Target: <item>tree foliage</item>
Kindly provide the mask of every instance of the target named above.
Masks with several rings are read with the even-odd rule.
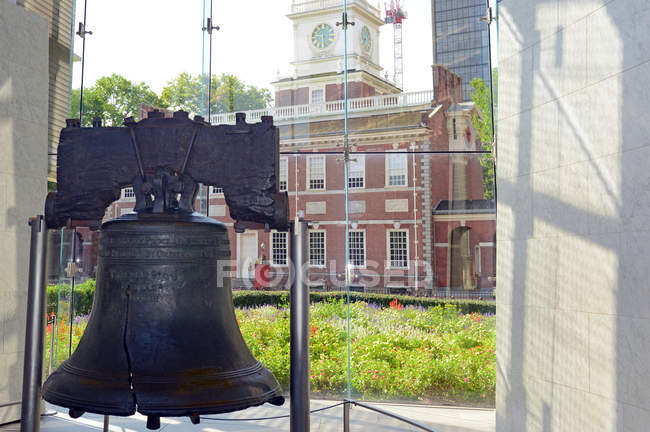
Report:
[[[145,83],[134,83],[120,75],[115,74],[99,78],[94,85],[84,89],[84,98],[82,126],[91,126],[93,117],[101,117],[105,126],[118,126],[122,124],[125,117],[133,116],[137,119],[139,103],[144,103],[154,106],[160,106],[160,99],[152,89]],[[71,95],[72,118],[79,118],[79,111],[80,89],[73,89]]]
[[[493,199],[495,184],[494,171],[493,144],[494,130],[492,120],[492,114],[493,106],[496,110],[496,104],[492,104],[492,95],[490,87],[480,78],[474,78],[470,83],[473,89],[471,98],[482,115],[474,114],[472,121],[478,131],[483,150],[491,152],[490,153],[481,155],[480,163],[483,169],[483,186],[485,199]],[[496,100],[498,76],[495,68],[492,75],[494,95]]]
[[[203,90],[201,76],[182,73],[175,78],[169,81],[162,91],[160,97],[145,83],[135,83],[117,74],[100,78],[91,86],[84,89],[83,126],[91,126],[93,117],[101,117],[105,126],[118,126],[122,124],[125,117],[133,116],[138,120],[138,105],[142,103],[162,108],[169,108],[175,110],[183,109],[193,115],[203,114],[202,95],[207,99],[207,88]],[[265,108],[269,106],[272,98],[268,89],[247,85],[234,75],[223,74],[220,76],[212,75],[211,113],[234,112]],[[80,89],[73,89],[71,95],[71,113],[73,118],[79,118]]]
[[[211,114],[259,109],[268,107],[272,99],[271,94],[268,89],[245,84],[235,75],[223,74],[219,76],[213,75],[211,81]],[[203,114],[202,96],[207,99],[207,89],[202,89],[201,75],[193,75],[182,72],[179,76],[169,81],[162,91],[161,96],[162,105],[175,110],[182,109],[192,114]]]

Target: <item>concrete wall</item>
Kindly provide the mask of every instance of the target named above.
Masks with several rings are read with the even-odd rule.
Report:
[[[499,92],[497,318],[497,431],[643,431],[649,429],[650,413],[650,198],[650,0],[504,0],[499,3]]]
[[[14,2],[47,19],[49,24],[49,85],[48,136],[49,144],[48,153],[53,154],[49,157],[48,176],[50,180],[56,180],[56,153],[61,129],[65,127],[65,119],[68,115],[68,97],[70,85],[70,58],[71,26],[73,11],[72,6],[73,0],[19,0]]]
[[[0,0],[0,403],[21,399],[26,299],[29,253],[29,232],[27,218],[43,211],[43,205],[47,187],[48,105],[48,24],[44,18],[4,0]],[[9,408],[0,408],[0,424],[20,419],[20,405]]]

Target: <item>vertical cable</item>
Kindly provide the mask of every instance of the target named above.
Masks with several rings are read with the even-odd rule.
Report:
[[[494,85],[493,83],[494,79],[492,71],[492,61],[491,38],[491,27],[492,21],[491,17],[488,17],[487,34],[488,32],[488,57],[490,84],[490,107],[491,113],[492,135],[492,151],[493,177],[493,186],[495,205],[496,205],[497,196],[496,167],[497,144],[496,131],[496,124],[494,118]],[[495,8],[495,15],[494,13],[497,29],[497,47],[498,45],[498,0],[494,0]],[[488,11],[490,10],[490,0],[486,0]]]
[[[208,58],[208,74],[207,79],[208,83],[207,110],[206,109],[205,92],[204,94],[205,85],[202,86],[202,111],[206,121],[210,122],[211,112],[211,92],[212,82],[211,78],[212,62],[212,0],[210,0],[209,7],[207,24],[203,31],[207,31],[209,39]],[[202,214],[203,202],[203,186],[202,182],[199,186],[199,213]],[[202,44],[202,64],[203,74],[205,77],[204,65],[205,67],[205,37],[203,37]],[[204,0],[203,15],[203,23],[206,23],[206,17],[205,0]],[[206,216],[208,216],[209,209],[209,200],[206,204]],[[207,186],[207,194],[209,198],[209,186]]]
[[[82,38],[82,55],[81,76],[80,93],[79,110],[79,114],[80,124],[82,124],[83,114],[83,99],[84,83],[85,61],[85,47],[86,43],[85,41],[86,29],[87,1],[88,0],[84,0],[83,28],[81,29],[80,34]]]
[[[71,287],[70,308],[69,339],[69,357],[72,353],[72,343],[73,329],[72,329],[74,317],[74,295],[75,287],[76,265],[76,248],[77,232],[75,227],[71,232],[72,238],[71,244],[72,246],[72,264],[70,267],[73,271],[71,279]]]
[[[210,123],[211,109],[211,100],[212,78],[212,0],[210,0],[210,8],[209,12],[210,16],[210,22],[209,24],[210,28],[208,29],[209,37],[209,60],[208,71],[209,69],[208,76],[208,103],[207,116],[206,120]]]
[[[209,39],[208,58],[208,78],[207,76],[208,84],[207,111],[207,115],[205,115],[205,120],[209,122],[211,121],[211,107],[212,73],[212,32],[213,28],[212,21],[212,0],[210,0],[209,7],[209,16],[207,20],[206,30],[207,30]],[[202,191],[203,185],[199,184],[199,213],[202,213],[202,207],[203,195]],[[206,216],[209,216],[209,193],[210,187],[208,184],[207,189]],[[204,4],[204,23],[205,21],[205,2]],[[203,42],[205,44],[205,37]],[[202,61],[204,62],[204,56]],[[202,87],[202,92],[204,91]]]
[[[347,324],[347,398],[351,399],[351,357],[350,340],[351,336],[350,313],[350,279],[349,228],[349,164],[348,120],[348,64],[347,41],[347,0],[344,0],[343,18],[342,23],[344,34],[344,160],[345,182],[345,243],[346,247],[345,252],[346,259],[345,260],[346,265],[345,274],[346,292],[347,310],[346,314]]]
[[[210,196],[210,192],[211,186],[208,185],[206,188],[206,217],[209,217]]]
[[[58,335],[60,311],[61,291],[61,275],[63,271],[62,261],[63,257],[63,250],[64,232],[65,228],[61,228],[60,238],[59,259],[59,266],[56,309],[55,321],[52,325],[52,330],[50,335],[55,345],[54,352],[50,352],[50,362],[55,368],[57,367],[59,347],[58,344],[59,340]],[[72,117],[71,108],[71,98],[73,75],[73,66],[74,48],[75,34],[76,0],[72,0],[71,11],[70,31],[69,68],[67,115],[68,119]]]
[[[71,12],[71,16],[70,39],[69,64],[68,96],[67,109],[67,117],[71,119],[71,98],[72,86],[73,68],[74,46],[74,41],[75,31],[74,33],[75,24],[76,0],[72,0]]]
[[[413,141],[411,147],[412,153],[412,180],[413,184],[412,188],[413,194],[413,210],[414,223],[413,227],[414,231],[414,237],[413,241],[415,251],[414,256],[415,260],[414,265],[415,274],[414,281],[415,292],[417,293],[419,281],[419,255],[418,228],[417,230],[418,222],[417,193],[416,190],[416,170],[417,166],[416,159],[416,145]]]
[[[203,215],[203,210],[202,212],[203,204],[203,192],[202,194],[203,188],[203,184],[201,183],[199,183],[198,199],[199,203],[199,214]]]
[[[202,65],[202,71],[201,78],[202,76],[201,95],[201,115],[206,117],[207,112],[206,108],[205,89],[205,33],[207,30],[207,25],[205,28],[206,19],[206,15],[205,0],[203,0],[202,17],[202,30],[203,34],[202,37],[202,57],[201,61]]]
[[[56,345],[55,350],[56,354],[54,366],[56,368],[57,366],[59,349],[58,344],[59,340],[58,335],[59,318],[61,297],[61,276],[63,272],[63,253],[64,233],[65,229],[64,226],[61,230],[60,239],[59,262],[58,284],[57,297],[56,319],[55,324],[56,330]],[[53,337],[55,332],[53,332]]]

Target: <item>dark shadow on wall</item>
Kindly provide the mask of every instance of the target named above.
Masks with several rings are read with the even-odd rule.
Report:
[[[611,72],[599,78],[612,80],[616,85],[602,87],[612,93],[602,92],[603,103],[618,106],[618,119],[613,113],[608,119],[619,124],[602,124],[603,131],[620,130],[621,153],[613,165],[603,164],[603,156],[594,152],[593,135],[583,133],[590,126],[577,120],[571,113],[579,108],[562,101],[565,96],[540,67],[539,59],[533,58],[532,74],[522,74],[519,107],[518,150],[517,171],[523,176],[500,182],[499,190],[511,192],[500,194],[501,204],[515,206],[530,202],[533,217],[607,252],[615,255],[619,264],[613,269],[611,313],[586,313],[591,333],[589,343],[600,342],[593,333],[594,325],[602,326],[603,370],[613,384],[615,401],[611,400],[606,388],[594,387],[589,376],[589,391],[569,389],[551,381],[551,405],[543,403],[539,418],[532,418],[526,390],[531,391],[531,383],[525,382],[524,355],[532,354],[524,349],[531,341],[525,339],[527,293],[526,287],[529,241],[532,237],[532,225],[521,208],[513,207],[513,233],[512,268],[512,294],[508,369],[500,372],[508,378],[500,390],[506,392],[504,412],[497,412],[497,431],[546,431],[572,426],[578,429],[603,414],[603,410],[612,410],[610,430],[641,430],[646,428],[650,403],[650,367],[647,362],[650,340],[647,333],[650,304],[647,292],[648,268],[644,263],[650,255],[650,233],[646,230],[650,214],[650,152],[647,139],[650,133],[647,122],[650,81],[650,44],[642,36],[650,19],[650,7],[647,1],[609,0],[601,9],[590,11],[589,21],[596,12],[605,13],[617,34],[610,35],[620,44],[620,52],[603,53],[600,67]],[[565,132],[572,135],[583,157],[581,161],[590,161],[593,178],[589,180],[602,191],[603,201],[611,200],[615,207],[599,213],[583,209],[554,195],[535,191],[532,184],[531,165],[532,114],[524,101],[534,101],[536,88],[548,92],[549,102],[558,106],[558,118],[564,118],[568,127]],[[532,32],[522,24],[501,19],[499,26],[514,26],[510,31],[523,37],[519,46],[530,47],[539,42],[539,32]],[[560,28],[554,48],[555,64],[566,76],[578,71],[567,70],[561,43],[569,37]],[[558,314],[554,314],[554,324],[542,329],[549,332],[554,346],[563,336],[555,325]],[[596,271],[595,251],[590,260],[576,261],[593,267],[577,269],[585,274]],[[530,14],[535,15],[535,6],[559,2],[555,0],[530,1]],[[596,88],[600,80],[587,76],[585,86]],[[594,113],[601,109],[591,101],[584,107]],[[577,400],[576,393],[589,393],[594,399]],[[527,59],[521,56],[520,71],[528,70]],[[530,201],[512,198],[530,191]],[[499,7],[504,10],[516,0],[503,0]],[[591,359],[599,356],[591,346],[587,354]],[[567,150],[561,136],[559,136],[560,149]],[[606,359],[608,350],[612,351],[611,359]],[[607,290],[606,282],[597,281]],[[552,209],[545,214],[539,209]],[[508,80],[502,70],[500,77]],[[548,215],[563,215],[556,219]],[[586,37],[594,38],[593,32]]]

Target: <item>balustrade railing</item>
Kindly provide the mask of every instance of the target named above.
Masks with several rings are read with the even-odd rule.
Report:
[[[292,13],[300,13],[318,9],[341,6],[343,5],[343,0],[317,0],[307,1],[295,0],[292,6]],[[348,0],[348,7],[354,3],[358,3],[365,7],[373,14],[378,17],[380,17],[380,10],[365,0]]]
[[[245,112],[247,121],[251,123],[259,122],[262,116],[270,115],[274,117],[274,121],[278,122],[322,115],[331,115],[344,114],[346,103],[342,100],[311,104],[273,107]],[[383,95],[352,99],[348,100],[348,113],[388,109],[397,109],[430,104],[434,98],[433,90]],[[211,124],[235,124],[235,113],[220,113],[211,116]]]

